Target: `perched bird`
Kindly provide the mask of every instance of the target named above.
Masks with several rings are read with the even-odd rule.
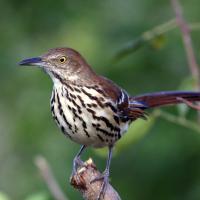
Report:
[[[77,171],[77,167],[82,163],[80,156],[84,149],[89,146],[98,148],[107,146],[109,150],[106,168],[102,176],[92,181],[96,181],[103,179],[101,191],[98,197],[98,200],[104,193],[108,182],[110,163],[112,155],[112,150],[115,144],[123,135],[127,130],[131,122],[139,118],[147,118],[144,110],[154,107],[182,103],[181,99],[193,102],[196,101],[200,101],[200,92],[184,91],[172,91],[151,93],[138,96],[130,96],[127,92],[105,77],[97,75],[83,57],[76,51],[70,48],[55,48],[49,50],[47,53],[39,57],[31,58],[23,60],[18,64],[22,65],[37,66],[43,69],[51,78],[53,82],[53,89],[50,103],[52,115],[57,124],[65,135],[73,141],[82,145],[80,150],[73,160],[73,172]]]

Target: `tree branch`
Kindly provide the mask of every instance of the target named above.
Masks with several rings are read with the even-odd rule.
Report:
[[[168,112],[166,112],[162,110],[159,109],[153,112],[153,113],[155,117],[161,117],[166,120],[168,121],[179,125],[192,130],[198,133],[200,133],[200,129],[199,124],[196,123],[179,116],[176,116]]]
[[[192,102],[189,101],[181,97],[176,98],[181,101],[190,107],[196,110],[200,111],[200,105],[197,105]]]
[[[196,60],[195,55],[192,44],[192,42],[190,34],[190,30],[189,26],[184,18],[182,13],[182,9],[180,4],[178,0],[171,0],[172,6],[174,10],[176,16],[176,20],[178,25],[180,28],[182,35],[183,41],[185,48],[188,62],[189,66],[192,76],[196,82],[196,88],[200,89],[199,70],[198,65]]]
[[[64,194],[60,188],[52,172],[48,163],[45,158],[41,156],[37,156],[34,161],[35,163],[35,164],[39,170],[41,175],[42,176],[50,191],[55,200],[68,200],[68,199]]]
[[[178,27],[178,24],[176,23],[176,19],[171,19],[164,23],[156,26],[144,32],[138,37],[132,41],[130,41],[116,52],[113,59],[114,61],[118,61],[128,55],[134,52],[145,45],[146,44],[150,41],[157,38],[162,35],[166,34],[168,32],[173,30]],[[200,30],[200,24],[199,22],[196,22],[188,24],[189,28],[189,30],[194,30],[192,31],[199,30]]]
[[[98,181],[91,183],[92,180],[94,180],[94,178],[99,177],[101,174],[97,169],[95,165],[92,160],[91,158],[84,163],[84,166],[80,166],[75,175],[72,176],[70,181],[72,186],[80,191],[82,195],[85,200],[97,200],[101,187],[102,183],[102,181]],[[104,197],[101,197],[101,200],[121,200],[121,199],[115,189],[109,184],[108,184]]]

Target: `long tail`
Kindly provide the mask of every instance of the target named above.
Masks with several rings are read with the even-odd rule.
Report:
[[[163,92],[158,92],[145,94],[137,96],[130,97],[130,103],[134,105],[141,104],[141,108],[145,109],[150,108],[162,106],[167,105],[171,105],[180,103],[184,103],[183,102],[181,99],[181,98],[188,101],[193,102],[200,101],[200,92],[182,91],[167,91]],[[140,107],[139,105],[138,107]]]

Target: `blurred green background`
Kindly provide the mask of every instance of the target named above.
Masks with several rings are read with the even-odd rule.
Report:
[[[80,147],[66,139],[61,133],[52,120],[49,105],[49,99],[51,94],[52,82],[44,73],[37,69],[25,67],[18,67],[17,63],[24,58],[40,55],[50,48],[62,46],[72,47],[79,51],[95,69],[99,73],[108,77],[116,82],[130,93],[135,94],[163,90],[175,90],[181,88],[190,88],[188,79],[190,75],[180,32],[177,28],[152,41],[147,42],[144,47],[115,63],[111,62],[115,54],[125,45],[136,39],[144,32],[158,25],[167,22],[175,17],[170,2],[165,0],[103,0],[99,1],[89,0],[56,0],[31,1],[19,0],[0,0],[0,7],[0,200],[53,200],[34,163],[34,158],[39,154],[44,156],[48,161],[61,188],[70,199],[81,199],[79,193],[72,188],[68,181],[71,173],[72,159]],[[118,190],[122,199],[153,200],[200,200],[200,136],[199,132],[171,122],[161,117],[157,117],[145,122],[140,120],[131,129],[119,146],[116,156],[112,159],[111,174],[112,185]],[[189,22],[200,22],[199,10],[200,6],[200,0],[183,0],[182,4],[185,16]],[[98,152],[90,149],[84,154],[83,160],[91,156],[99,168],[104,170],[106,159]],[[199,62],[200,48],[200,31],[194,30],[192,36],[196,55]],[[181,109],[186,118],[196,124],[196,112],[191,110],[186,113]],[[180,110],[175,107],[161,109],[176,116],[180,116]]]

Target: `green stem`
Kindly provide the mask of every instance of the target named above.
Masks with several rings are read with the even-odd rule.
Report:
[[[153,39],[158,36],[163,34],[171,30],[172,30],[177,27],[176,21],[177,20],[174,19],[170,20],[163,24],[157,26],[147,31],[142,34],[142,38],[146,41]]]
[[[199,124],[193,122],[182,117],[176,116],[167,112],[160,110],[156,110],[154,113],[154,114],[157,118],[158,116],[161,117],[166,120],[179,125],[183,126],[196,132],[200,133],[200,129]]]
[[[177,26],[176,19],[172,19],[170,20],[147,31],[146,31],[133,41],[130,42],[121,49],[118,52],[115,56],[114,59],[114,61],[118,61],[119,60],[125,56],[130,54],[137,50],[144,45],[149,41],[174,29],[178,27]],[[196,23],[192,23],[188,24],[189,28],[194,31],[196,30],[200,30],[200,23],[198,22],[194,22]]]

